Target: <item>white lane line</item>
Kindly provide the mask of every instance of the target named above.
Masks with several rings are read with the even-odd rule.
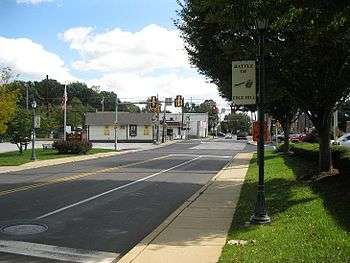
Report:
[[[63,247],[33,243],[18,241],[14,241],[0,240],[0,252],[28,256],[57,260],[73,262],[92,263],[110,263],[120,255],[116,253],[98,251],[86,250]]]
[[[234,157],[231,155],[205,155],[195,154],[197,155],[191,154],[187,154],[177,153],[173,153],[175,154],[171,154],[168,156],[172,156],[176,157],[179,156],[188,157],[195,156],[199,156],[203,158],[217,158],[221,159],[219,158],[226,159],[231,159]]]
[[[88,198],[64,207],[58,209],[40,216],[35,218],[35,220],[37,220],[42,219],[74,207],[88,202],[103,196],[111,193],[125,188],[138,183],[149,179],[156,176],[167,172],[172,170],[190,163],[200,158],[201,158],[201,156],[197,156],[197,157],[179,164],[170,168],[162,170],[158,172],[148,176],[129,183],[112,189],[107,191],[100,194],[98,194]]]

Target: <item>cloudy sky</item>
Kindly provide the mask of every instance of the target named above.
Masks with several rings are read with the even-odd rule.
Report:
[[[85,82],[89,85],[99,85],[102,90],[114,91],[122,98],[133,100],[143,99],[158,94],[161,98],[183,94],[186,100],[192,100],[197,103],[205,99],[214,99],[221,106],[226,105],[225,101],[218,96],[217,88],[211,84],[190,65],[183,47],[183,43],[173,23],[178,7],[175,0],[0,0],[0,66],[9,66],[17,72],[22,80],[41,80],[48,74],[50,78],[56,79],[62,82],[67,81],[80,81]]]

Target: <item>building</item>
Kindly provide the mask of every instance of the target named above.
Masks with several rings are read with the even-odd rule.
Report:
[[[186,138],[203,138],[208,136],[208,113],[166,113],[166,119],[164,127],[163,124],[163,113],[160,113],[159,132],[157,128],[156,114],[152,113],[138,113],[118,112],[118,126],[117,128],[118,142],[153,142],[159,133],[159,141],[163,138],[163,130],[167,140]],[[96,142],[114,142],[115,138],[115,130],[114,126],[115,120],[115,112],[98,112],[94,113],[85,113],[85,124],[87,132],[87,137],[89,141]]]
[[[167,133],[168,137],[175,139],[179,138],[183,138],[188,136],[190,138],[204,138],[208,136],[208,113],[183,113],[185,114],[177,113],[166,113],[166,121]],[[162,123],[162,119],[163,115],[161,115],[161,125]]]
[[[154,136],[152,117],[155,115],[152,113],[138,113],[118,112],[118,126],[117,128],[118,142],[153,142]],[[114,142],[115,138],[115,130],[114,126],[115,120],[115,112],[98,112],[94,113],[85,113],[85,122],[87,133],[87,137],[89,141],[96,142]]]

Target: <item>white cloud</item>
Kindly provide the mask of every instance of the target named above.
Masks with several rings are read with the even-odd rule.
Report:
[[[183,43],[176,30],[168,30],[157,25],[151,24],[136,32],[132,32],[124,31],[119,28],[114,29],[100,33],[95,33],[91,27],[82,27],[72,28],[64,32],[61,36],[69,44],[71,48],[79,52],[81,59],[74,62],[73,67],[80,70],[95,70],[101,72],[129,71],[140,72],[150,72],[159,69],[188,68],[189,66],[187,56],[183,48]]]
[[[42,45],[38,44],[27,38],[16,38],[12,39],[8,38],[0,37],[0,65],[10,67],[17,73],[21,75],[25,75],[33,79],[43,79],[47,73],[51,77],[63,82],[70,80],[77,80],[69,72],[68,68],[65,66],[64,62],[59,56],[44,49]]]
[[[228,107],[227,102],[219,96],[215,85],[207,82],[205,80],[201,75],[185,77],[178,73],[171,73],[154,76],[131,73],[116,73],[114,74],[105,74],[102,78],[88,81],[89,86],[96,85],[100,86],[102,90],[114,91],[124,100],[135,101],[144,100],[150,96],[159,94],[160,98],[169,97],[174,97],[177,95],[184,95],[186,102],[190,102],[191,96],[194,103],[198,104],[202,102],[206,99],[212,99],[216,101],[220,107]]]
[[[54,0],[17,0],[15,1],[19,4],[32,4],[34,5],[39,4],[43,2],[51,2]]]

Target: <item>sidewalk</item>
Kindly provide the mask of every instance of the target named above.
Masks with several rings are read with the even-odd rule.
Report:
[[[156,145],[152,145],[149,147],[145,147],[140,149],[128,150],[116,152],[99,153],[95,154],[70,157],[59,158],[46,160],[41,160],[29,162],[22,165],[16,166],[0,166],[0,174],[11,172],[23,171],[24,170],[37,168],[50,166],[68,163],[82,161],[114,156],[134,152],[136,152],[163,147],[164,147],[175,143],[179,141],[169,141],[162,144]]]
[[[181,262],[202,263],[212,263],[217,262],[221,254],[221,251],[226,241],[227,234],[231,224],[234,212],[249,164],[249,162],[252,157],[252,153],[240,153],[208,183],[165,220],[162,224],[117,262],[120,263],[177,263]]]

